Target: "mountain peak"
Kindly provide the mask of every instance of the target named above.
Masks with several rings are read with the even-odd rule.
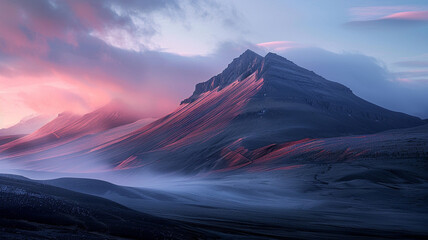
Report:
[[[211,91],[217,88],[220,90],[231,83],[237,80],[240,81],[244,79],[253,73],[260,68],[264,58],[251,50],[247,49],[246,51],[237,58],[232,61],[223,72],[213,77],[206,82],[198,83],[192,96],[182,101],[181,104],[190,103],[197,99],[199,95],[206,92]]]
[[[228,66],[225,70],[226,70],[229,68],[241,68],[238,70],[243,70],[248,67],[250,67],[254,65],[254,63],[260,63],[263,59],[263,57],[253,51],[249,49],[248,49],[238,57],[233,60]]]
[[[261,57],[260,55],[249,49],[246,50],[246,51],[241,54],[238,58],[245,57],[255,57],[253,58]]]
[[[255,72],[257,78],[263,78],[265,82],[279,81],[277,82],[280,83],[286,81],[302,84],[326,88],[352,93],[350,89],[338,83],[329,81],[309,70],[299,66],[286,58],[274,53],[270,52],[263,57],[248,48],[246,51],[232,61],[223,72],[213,77],[207,81],[197,84],[193,93],[190,97],[182,101],[181,104],[184,104],[194,102],[203,93],[215,90],[220,90],[234,82],[243,80]]]
[[[248,49],[238,57],[234,59],[222,73],[227,73],[234,72],[239,75],[240,74],[253,67],[259,63],[263,60],[263,57],[261,56],[249,49]]]

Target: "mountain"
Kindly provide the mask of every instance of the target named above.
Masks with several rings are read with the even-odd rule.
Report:
[[[295,140],[307,137],[324,137],[377,132],[389,129],[414,126],[423,124],[420,119],[403,114],[390,111],[370,103],[354,95],[350,89],[338,83],[329,81],[314,73],[298,66],[290,61],[278,55],[269,52],[264,58],[249,50],[232,62],[222,73],[203,83],[197,85],[195,91],[191,97],[183,101],[183,103],[193,102],[204,97],[212,92],[220,91],[236,82],[243,84],[248,81],[253,81],[253,90],[250,95],[245,96],[245,102],[241,112],[235,117],[233,122],[237,127],[245,126],[243,131],[247,131],[247,126],[252,126],[251,132],[258,132],[255,140],[259,141],[264,138],[274,141]],[[270,130],[275,131],[272,135]]]
[[[262,57],[248,50],[232,62],[222,73],[196,86],[194,93],[170,114],[157,120],[143,119],[118,126],[110,122],[127,122],[116,119],[124,108],[111,107],[82,116],[65,113],[32,134],[0,146],[0,165],[20,166],[16,172],[52,180],[33,180],[18,176],[0,175],[0,235],[8,239],[42,238],[48,235],[53,238],[102,239],[126,238],[145,239],[249,239],[313,239],[343,239],[348,237],[378,239],[426,239],[428,215],[426,200],[428,196],[428,123],[418,118],[384,109],[355,96],[349,88],[327,80],[277,55],[270,53]],[[86,178],[50,178],[65,175]],[[95,177],[115,183],[91,179]],[[6,142],[12,139],[8,137],[0,140]],[[130,187],[115,184],[135,185]]]
[[[266,154],[277,147],[297,140],[337,137],[362,134],[369,134],[392,129],[418,126],[425,123],[419,118],[388,110],[368,102],[354,95],[350,89],[338,83],[327,80],[311,71],[307,70],[280,56],[270,53],[263,57],[249,50],[231,62],[224,71],[205,82],[197,84],[193,95],[183,101],[174,112],[149,124],[128,132],[124,131],[105,139],[101,137],[92,144],[88,134],[98,133],[103,136],[102,132],[118,123],[130,122],[116,119],[117,114],[110,111],[99,110],[81,117],[67,115],[57,123],[45,126],[35,133],[7,144],[6,159],[11,159],[15,162],[26,162],[26,167],[34,170],[45,169],[67,171],[96,171],[134,169],[145,169],[166,172],[195,173],[223,170],[232,170],[253,164],[260,156],[256,151]],[[42,151],[40,146],[47,138],[49,143],[73,139],[73,143],[65,144],[59,147],[51,144]],[[27,153],[23,155],[22,150],[28,149],[29,142],[38,149],[38,154]]]
[[[390,111],[366,101],[354,95],[350,89],[338,83],[327,80],[311,71],[305,69],[278,55],[270,53],[263,57],[247,49],[240,57],[233,60],[223,72],[203,83],[197,84],[192,96],[184,100],[176,111],[130,134],[125,138],[121,138],[91,152],[94,157],[105,159],[117,169],[137,168],[145,165],[160,171],[185,172],[198,172],[240,166],[251,163],[252,159],[248,159],[241,154],[246,151],[251,151],[272,144],[278,144],[308,138],[320,138],[372,133],[391,129],[418,126],[424,123],[421,119],[401,113]]]
[[[98,133],[120,126],[134,122],[141,118],[140,115],[131,110],[119,102],[114,101],[92,112],[88,113],[83,116],[67,112],[59,114],[56,118],[49,122],[33,133],[16,140],[0,146],[0,151],[9,154],[13,154],[17,153],[19,155],[29,151],[33,152],[52,147],[84,136]]]
[[[0,136],[13,135],[20,135],[29,134],[35,131],[50,121],[52,118],[48,116],[42,115],[38,115],[40,116],[36,116],[28,117],[23,119],[18,123],[10,127],[6,128],[0,129]]]

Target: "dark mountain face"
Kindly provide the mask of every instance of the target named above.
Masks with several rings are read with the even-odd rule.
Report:
[[[263,81],[261,88],[255,95],[251,97],[241,113],[235,118],[236,126],[232,127],[251,126],[251,131],[256,134],[248,137],[246,141],[259,142],[253,146],[258,147],[262,144],[268,144],[305,138],[329,137],[379,132],[383,130],[421,125],[422,121],[418,118],[404,114],[390,111],[370,103],[354,95],[350,89],[338,83],[327,80],[313,72],[300,67],[288,60],[270,52],[264,58],[255,73],[258,81]]]
[[[370,103],[354,95],[350,89],[340,84],[325,79],[311,71],[307,70],[280,56],[272,53],[267,54],[264,58],[247,49],[240,57],[235,59],[222,73],[205,82],[197,84],[193,95],[181,104],[191,103],[202,97],[201,95],[210,91],[219,91],[236,81],[241,82],[254,73],[256,81],[261,81],[261,86],[254,95],[248,97],[242,112],[235,117],[235,122],[240,126],[252,125],[251,132],[260,131],[263,136],[257,136],[268,142],[272,142],[301,139],[303,137],[325,137],[376,132],[389,129],[414,126],[422,124],[420,119],[403,114],[390,111]],[[273,134],[266,135],[270,129],[274,130]]]

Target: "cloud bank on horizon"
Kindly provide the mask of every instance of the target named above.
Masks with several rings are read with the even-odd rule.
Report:
[[[364,1],[358,5],[347,1],[322,5],[315,1],[249,2],[232,1],[228,3],[218,1],[191,0],[187,1],[167,0],[162,1],[144,0],[117,1],[49,0],[0,0],[0,128],[12,125],[28,115],[37,114],[55,114],[65,111],[81,113],[87,112],[118,98],[136,107],[149,117],[163,115],[177,107],[180,101],[190,95],[196,83],[203,81],[218,73],[234,58],[249,47],[262,55],[271,50],[331,80],[345,84],[358,95],[381,106],[426,118],[428,117],[428,98],[425,93],[428,88],[428,45],[422,40],[428,37],[428,4],[422,1],[407,1],[406,6],[388,5],[386,1]]]

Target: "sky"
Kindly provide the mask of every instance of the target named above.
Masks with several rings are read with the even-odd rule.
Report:
[[[159,117],[177,108],[181,100],[190,96],[196,83],[205,81],[217,74],[233,59],[249,48],[262,55],[272,51],[331,80],[339,82],[351,88],[355,94],[380,106],[428,119],[428,1],[366,0],[351,1],[343,0],[266,0],[262,1],[248,0],[215,1],[195,0],[91,0],[0,0],[0,128],[10,126],[29,116],[52,115],[67,111],[83,114],[102,106],[115,99],[119,99],[133,106],[148,117]]]

